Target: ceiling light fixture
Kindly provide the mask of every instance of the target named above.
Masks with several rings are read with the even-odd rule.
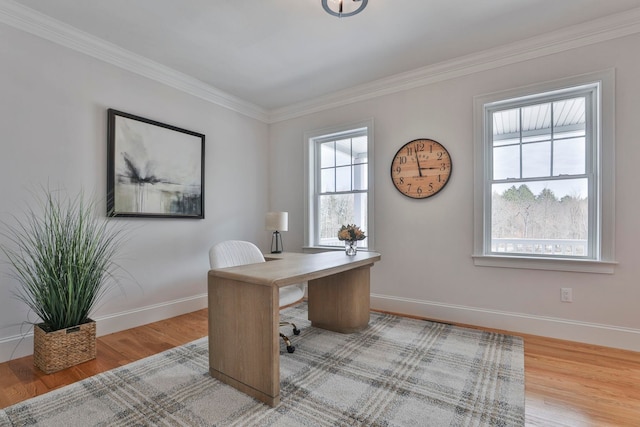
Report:
[[[322,0],[322,5],[326,12],[334,16],[340,17],[347,17],[355,15],[362,11],[366,6],[369,0]]]

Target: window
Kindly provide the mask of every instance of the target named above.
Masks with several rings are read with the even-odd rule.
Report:
[[[306,212],[306,245],[310,247],[344,247],[344,243],[338,240],[337,233],[342,224],[356,224],[366,232],[367,238],[358,244],[362,247],[371,248],[373,244],[373,230],[371,218],[372,206],[372,122],[365,123],[333,129],[313,132],[305,134],[306,146],[307,207]]]
[[[603,119],[612,122],[613,110],[603,109],[603,81],[612,86],[612,77],[606,73],[602,78],[591,80],[576,79],[555,87],[551,84],[529,89],[520,95],[516,91],[506,94],[476,98],[476,121],[481,123],[481,138],[476,149],[476,174],[482,173],[481,180],[476,179],[476,221],[474,257],[477,265],[490,265],[585,271],[610,272],[613,255],[612,229],[613,197],[613,137],[602,129]]]

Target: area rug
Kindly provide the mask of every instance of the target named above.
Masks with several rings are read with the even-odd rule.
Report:
[[[524,426],[524,364],[522,339],[516,337],[372,312],[370,326],[358,334],[340,334],[312,327],[307,320],[306,303],[282,311],[281,319],[296,322],[303,333],[292,337],[297,350],[291,355],[281,346],[281,403],[273,409],[212,378],[208,373],[208,353],[206,337],[188,344],[98,375],[7,408],[0,412],[0,426],[334,426]]]

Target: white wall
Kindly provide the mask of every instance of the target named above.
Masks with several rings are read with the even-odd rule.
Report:
[[[268,209],[267,157],[268,125],[92,58],[4,25],[0,25],[0,220],[9,221],[12,214],[19,214],[32,199],[31,191],[43,185],[61,186],[73,193],[82,188],[104,198],[106,192],[107,108],[112,108],[205,134],[205,220],[114,219],[130,228],[130,240],[123,250],[121,264],[136,280],[122,280],[123,289],[112,292],[93,315],[98,322],[99,335],[187,312],[206,306],[206,275],[208,268],[208,248],[215,242],[230,238],[238,238],[256,241],[265,249],[269,247],[270,235],[264,229],[264,214]],[[36,320],[23,304],[11,295],[17,284],[9,275],[9,267],[3,262],[0,266],[0,362],[32,352],[30,328],[22,322]],[[101,204],[101,213],[105,211],[104,200]]]
[[[640,113],[640,58],[637,54],[640,36],[636,35],[447,80],[421,87],[273,124],[270,129],[271,161],[271,204],[288,211],[290,224],[286,237],[288,245],[303,246],[303,165],[303,132],[374,118],[375,149],[375,218],[376,250],[382,254],[382,261],[372,269],[372,307],[439,319],[594,343],[640,351],[640,264],[638,260],[640,236],[638,182],[636,174],[640,158],[637,130]],[[616,69],[616,257],[619,264],[612,275],[544,271],[474,266],[471,256],[473,240],[473,97],[479,95],[601,70]],[[446,188],[436,196],[425,200],[412,200],[395,191],[389,176],[390,161],[399,147],[415,138],[431,138],[443,143],[453,158],[453,174]],[[560,287],[573,287],[574,303],[560,303]]]

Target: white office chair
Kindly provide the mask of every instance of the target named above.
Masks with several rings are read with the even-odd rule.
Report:
[[[210,264],[211,268],[222,268],[255,263],[265,262],[265,258],[257,246],[250,242],[234,240],[230,240],[221,242],[211,247],[209,254]],[[296,284],[279,288],[279,307],[283,307],[294,303],[301,300],[304,295],[304,284]],[[293,353],[295,349],[290,340],[286,335],[279,333],[285,343],[288,352]],[[288,325],[292,326],[294,335],[299,335],[300,331],[295,324],[288,322],[280,322],[280,326]]]

